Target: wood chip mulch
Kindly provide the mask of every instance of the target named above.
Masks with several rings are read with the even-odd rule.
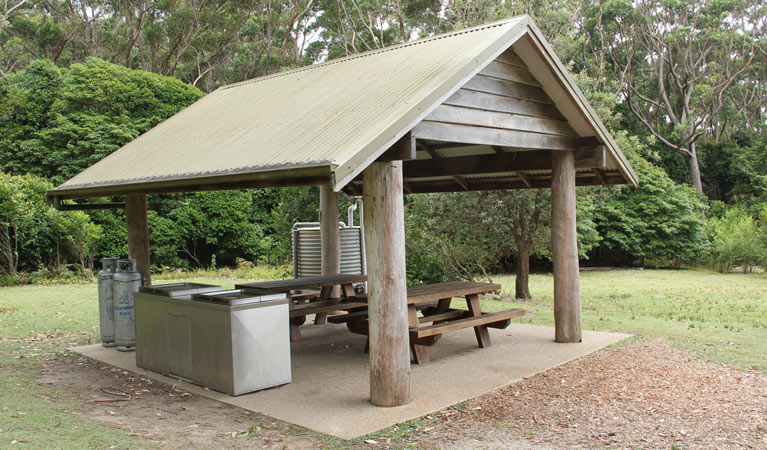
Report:
[[[519,440],[541,444],[548,448],[580,448],[705,449],[767,449],[767,377],[754,371],[746,372],[696,360],[690,352],[673,348],[663,341],[634,342],[618,348],[609,349],[470,401],[453,414],[447,415],[429,434],[432,439],[421,435],[422,442],[435,443],[439,436],[460,435],[465,439],[479,438],[498,442]]]

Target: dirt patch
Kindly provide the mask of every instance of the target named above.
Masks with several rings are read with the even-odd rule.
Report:
[[[618,348],[606,350],[422,419],[402,434],[389,430],[342,446],[346,448],[472,448],[547,450],[578,448],[705,449],[767,449],[767,377],[756,372],[745,372],[695,360],[692,353],[672,348],[663,341],[632,343]],[[84,419],[99,421],[123,428],[135,436],[171,447],[260,448],[321,448],[333,445],[320,435],[273,419],[178,390],[170,386],[84,358],[68,357],[49,361],[40,371],[39,382],[66,390],[80,398],[83,406],[75,414]]]
[[[767,377],[754,372],[744,372],[695,360],[690,352],[674,349],[663,341],[632,343],[619,348],[607,350],[478,398],[443,414],[440,423],[430,425],[432,429],[417,437],[417,441],[430,446],[443,441],[444,447],[459,448],[477,445],[490,448],[524,448],[520,440],[546,448],[606,448],[767,449]]]
[[[270,418],[176,389],[172,386],[162,383],[81,357],[64,357],[48,361],[40,370],[38,380],[40,384],[66,390],[79,398],[83,407],[71,412],[83,419],[110,424],[124,429],[133,436],[172,448],[288,448],[295,449],[318,448],[312,433]],[[53,403],[57,398],[49,398]]]

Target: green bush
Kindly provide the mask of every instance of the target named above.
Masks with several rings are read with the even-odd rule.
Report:
[[[632,156],[631,162],[639,177],[640,183],[638,187],[623,186],[613,189],[596,208],[595,221],[605,247],[623,252],[646,263],[675,265],[684,262],[693,261],[705,251],[704,229],[705,225],[704,213],[706,209],[702,196],[689,185],[678,184],[671,180],[664,170],[655,166],[640,156]]]
[[[73,64],[69,70],[58,68],[48,60],[36,60],[23,70],[0,78],[0,171],[16,174],[31,174],[49,179],[56,183],[65,181],[203,96],[200,91],[175,79],[151,73],[129,69],[91,57],[84,64]]]
[[[77,274],[83,269],[91,268],[96,245],[101,236],[101,227],[92,223],[86,214],[80,211],[60,212],[45,203],[45,192],[53,186],[49,182],[31,175],[17,176],[0,173],[0,273],[13,280],[20,271],[32,273],[41,271],[48,274],[70,272]]]
[[[749,272],[756,265],[767,263],[767,212],[762,212],[761,219],[761,225],[749,214],[739,208],[731,208],[720,218],[712,218],[707,221],[707,234],[710,244],[709,257],[713,267],[722,272],[728,272],[734,268],[740,266],[744,272]]]
[[[407,274],[409,283],[418,284],[452,280],[482,278],[498,271],[504,261],[520,259],[519,249],[516,243],[515,234],[531,236],[530,241],[529,255],[538,258],[551,259],[550,194],[548,190],[508,190],[504,191],[466,192],[413,195],[407,197],[405,220],[407,255]],[[593,220],[596,207],[591,191],[579,189],[577,197],[578,237],[579,256],[585,258],[588,251],[599,243],[600,238]]]

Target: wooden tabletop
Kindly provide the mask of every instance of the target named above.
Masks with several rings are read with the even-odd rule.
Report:
[[[367,276],[360,274],[337,274],[335,275],[307,277],[270,281],[236,284],[235,288],[255,288],[278,291],[287,291],[303,289],[315,289],[330,286],[358,283],[367,281]]]
[[[407,300],[409,304],[430,303],[442,299],[456,297],[463,297],[467,295],[494,292],[500,290],[501,286],[498,284],[455,281],[449,282],[410,287],[407,288]]]

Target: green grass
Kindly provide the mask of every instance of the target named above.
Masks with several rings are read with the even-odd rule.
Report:
[[[93,422],[83,421],[66,411],[84,407],[77,404],[74,395],[40,386],[36,381],[35,369],[46,359],[66,354],[67,347],[99,342],[97,292],[95,283],[87,284],[75,284],[29,285],[0,288],[0,448],[23,446],[27,448],[117,448],[154,447],[146,441],[138,441],[121,429]],[[228,273],[218,271],[187,273],[185,280],[221,285],[225,288],[232,288],[240,279],[227,277]]]
[[[153,281],[168,280],[177,280],[181,278],[190,279],[198,279],[203,278],[221,280],[258,280],[292,278],[293,274],[293,267],[288,265],[278,266],[254,266],[249,263],[245,263],[235,268],[230,268],[226,267],[212,270],[210,269],[201,269],[181,272],[175,271],[170,271],[157,274],[153,274]]]
[[[752,368],[767,373],[767,274],[724,274],[702,270],[615,270],[617,271],[581,272],[582,314],[584,329],[630,332],[649,339],[665,338],[678,347],[695,349],[699,358],[742,368]],[[553,325],[553,307],[543,304],[553,302],[553,279],[551,275],[531,275],[530,288],[534,303],[514,303],[515,307],[520,307],[536,314],[534,318],[521,320],[526,323]],[[500,276],[493,280],[502,284],[502,295],[514,296],[514,276]],[[484,300],[483,308],[492,311],[509,307],[509,303]]]
[[[701,358],[734,366],[767,371],[767,274],[721,274],[702,270],[684,271],[654,270],[618,270],[603,272],[585,272],[581,274],[581,285],[584,329],[631,332],[643,339],[665,338],[678,347],[694,349]],[[0,448],[7,447],[13,439],[32,448],[50,448],[53,441],[59,448],[118,447],[146,446],[146,441],[137,441],[120,429],[80,420],[66,410],[77,408],[74,395],[40,386],[35,381],[35,370],[44,360],[64,353],[68,346],[98,342],[98,314],[95,283],[69,285],[23,286],[0,288]],[[553,281],[551,275],[531,275],[531,292],[535,301],[511,303],[483,299],[483,309],[492,311],[515,306],[535,313],[534,317],[521,320],[526,323],[553,325],[552,297]],[[179,275],[184,279],[232,287],[243,273],[223,270]],[[369,435],[366,439],[401,441],[424,424],[420,419]],[[513,296],[514,276],[498,276],[494,281],[502,283],[502,295]],[[258,274],[257,279],[284,276],[285,269],[252,270],[247,274]],[[344,442],[328,437],[324,445],[338,448],[358,444],[361,440]],[[172,278],[167,274],[155,278],[164,282]]]
[[[0,365],[24,365],[28,363],[34,364],[39,359],[63,353],[68,347],[99,342],[97,292],[95,283],[70,285],[29,285],[0,288]],[[192,281],[222,286],[225,289],[232,289],[235,283],[253,280],[242,278],[229,278],[219,272],[205,272],[183,273],[184,278],[164,278],[154,279],[156,285],[173,281]]]

